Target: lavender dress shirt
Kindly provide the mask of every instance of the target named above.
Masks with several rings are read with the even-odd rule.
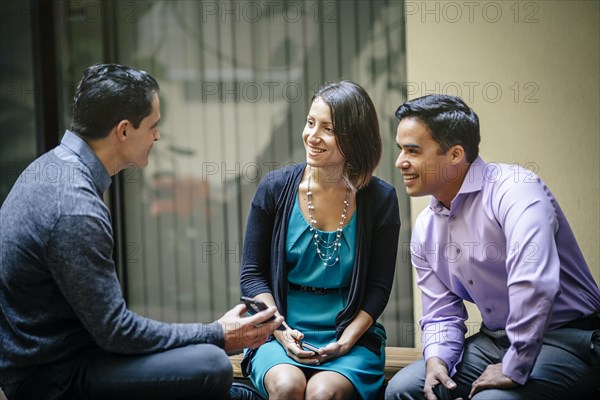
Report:
[[[418,274],[418,285],[422,291],[423,317],[420,322],[423,333],[424,359],[436,356],[444,360],[452,375],[462,355],[467,314],[463,301],[474,302],[479,309],[486,327],[493,330],[505,330],[511,344],[503,359],[503,373],[517,383],[525,384],[541,350],[543,333],[600,310],[600,292],[592,276],[571,229],[557,201],[541,179],[533,172],[515,165],[487,163],[478,157],[471,165],[459,191],[448,210],[432,196],[430,204],[418,217],[412,234],[411,245],[412,262]]]

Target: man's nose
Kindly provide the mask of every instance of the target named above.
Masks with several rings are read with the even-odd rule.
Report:
[[[406,169],[410,167],[410,162],[406,160],[402,152],[401,152],[398,157],[396,161],[395,166],[398,169]]]

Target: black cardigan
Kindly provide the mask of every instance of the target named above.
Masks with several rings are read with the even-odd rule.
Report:
[[[365,311],[376,321],[383,311],[388,301],[392,286],[395,269],[400,223],[398,202],[395,188],[377,177],[373,177],[368,186],[358,191],[356,196],[357,238],[355,258],[347,305],[336,317],[336,339],[340,338],[344,330],[352,321],[361,309]],[[289,219],[306,164],[301,163],[270,172],[262,179],[253,198],[247,222],[243,251],[240,281],[242,295],[251,297],[267,292],[272,294],[279,311],[285,316],[287,308],[287,276],[289,269],[286,260],[286,237]],[[375,335],[371,335],[367,331],[357,343],[378,354],[381,342]],[[249,367],[248,362],[253,352],[248,351],[244,360],[245,370]]]

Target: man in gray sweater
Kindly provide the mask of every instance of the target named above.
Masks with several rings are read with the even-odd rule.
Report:
[[[66,132],[59,146],[40,157],[27,167],[15,184],[0,211],[0,384],[9,399],[171,399],[228,398],[232,379],[232,368],[226,353],[260,346],[281,323],[282,317],[266,322],[276,312],[274,307],[245,318],[246,306],[238,305],[213,323],[170,324],[145,318],[127,309],[112,260],[113,236],[109,212],[102,198],[114,175],[128,166],[146,167],[153,143],[159,140],[159,85],[148,73],[115,64],[99,64],[88,68],[78,85],[74,100],[74,119],[71,129]]]

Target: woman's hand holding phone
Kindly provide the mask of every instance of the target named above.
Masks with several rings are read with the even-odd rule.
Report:
[[[286,351],[289,357],[300,363],[308,365],[318,365],[327,359],[332,359],[337,358],[337,347],[333,345],[334,349],[329,349],[329,354],[322,355],[322,349],[308,342],[304,341],[304,334],[298,330],[290,328],[284,321],[273,334],[277,340]],[[266,303],[258,299],[242,296],[241,300],[245,305],[250,315],[253,315],[267,309]],[[275,316],[265,321],[265,323],[275,319]],[[328,348],[332,347],[332,344],[325,347]]]
[[[318,353],[320,349],[320,348],[310,343],[305,341],[298,342],[302,348],[308,351],[312,351],[316,353]]]
[[[303,342],[304,334],[298,330],[291,328],[284,323],[286,327],[285,331],[277,331],[273,333],[275,337],[285,350],[288,356],[297,362],[308,365],[319,365],[321,361],[319,358],[318,349],[316,346],[312,346],[312,350],[307,347],[305,342]]]

